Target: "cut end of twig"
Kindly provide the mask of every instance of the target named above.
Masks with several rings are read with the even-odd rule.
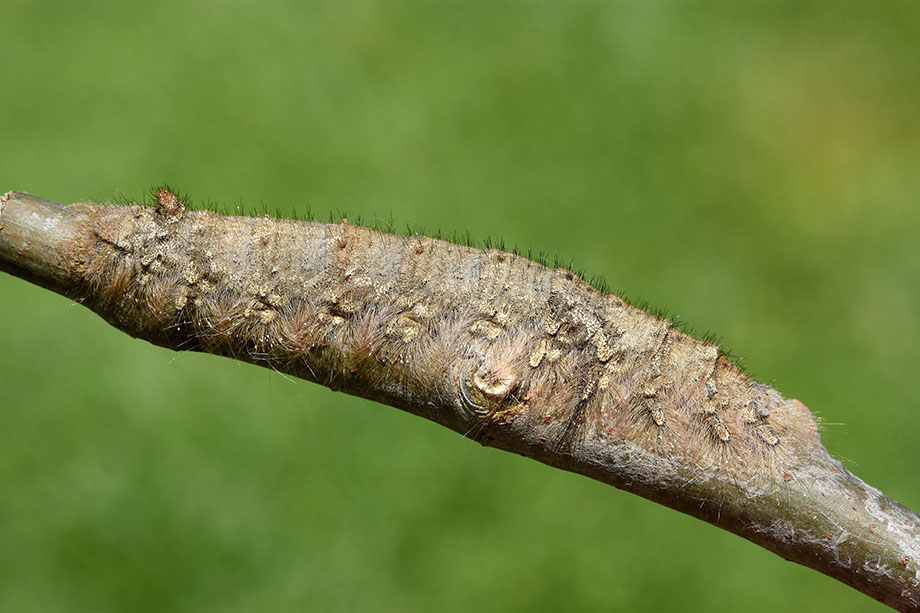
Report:
[[[0,230],[4,229],[3,228],[3,223],[2,219],[3,211],[3,207],[13,196],[17,192],[13,191],[8,191],[0,197]]]

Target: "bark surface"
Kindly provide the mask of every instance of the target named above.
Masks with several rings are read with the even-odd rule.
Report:
[[[787,558],[826,573],[897,609],[920,609],[920,517],[855,477],[823,449],[812,414],[801,403],[747,377],[713,344],[695,338],[611,294],[603,294],[567,270],[554,270],[507,252],[458,245],[421,236],[401,237],[355,226],[221,215],[186,209],[174,194],[160,189],[156,206],[59,205],[22,193],[7,193],[0,204],[0,269],[73,298],[129,334],[172,349],[206,351],[266,366],[342,391],[392,405],[444,425],[483,444],[512,451],[644,496],[743,536]]]

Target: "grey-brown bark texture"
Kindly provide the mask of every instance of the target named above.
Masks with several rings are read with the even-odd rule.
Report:
[[[397,236],[351,225],[226,216],[187,209],[170,191],[159,190],[157,207],[78,204],[64,207],[19,192],[5,195],[0,212],[0,268],[80,301],[129,334],[172,349],[206,351],[255,363],[410,411],[487,445],[512,451],[628,490],[735,532],[783,556],[834,576],[897,609],[920,608],[918,516],[852,475],[822,448],[814,419],[804,405],[746,377],[714,344],[694,338],[612,294],[603,294],[567,270],[554,270],[501,250],[475,248],[419,236]]]

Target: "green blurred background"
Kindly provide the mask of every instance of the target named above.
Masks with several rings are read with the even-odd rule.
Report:
[[[920,303],[920,11],[916,2],[441,2],[52,2],[3,0],[0,11],[0,189],[20,189],[63,202],[143,196],[164,181],[198,201],[285,213],[340,214],[492,239],[556,255],[700,329],[716,331],[755,376],[802,400],[823,419],[827,447],[862,477],[909,506],[920,509],[918,380]],[[734,610],[863,611],[881,607],[855,591],[706,524],[606,486],[472,443],[442,428],[395,410],[214,356],[172,353],[131,339],[72,302],[2,274],[0,291],[0,611],[463,611]]]

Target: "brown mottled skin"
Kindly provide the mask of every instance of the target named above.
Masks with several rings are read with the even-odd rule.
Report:
[[[917,566],[901,560],[920,560],[916,529],[919,517],[854,477],[822,448],[813,415],[800,403],[748,378],[714,345],[685,334],[663,320],[596,289],[566,270],[553,270],[513,254],[464,246],[420,236],[402,237],[355,226],[221,215],[187,210],[173,193],[160,189],[157,206],[55,205],[24,194],[8,194],[0,211],[0,267],[74,298],[129,334],[172,349],[205,351],[268,366],[336,389],[402,408],[480,441],[629,490],[731,530],[789,559],[817,568],[903,611],[920,606]],[[17,256],[34,211],[55,227],[33,255]]]

